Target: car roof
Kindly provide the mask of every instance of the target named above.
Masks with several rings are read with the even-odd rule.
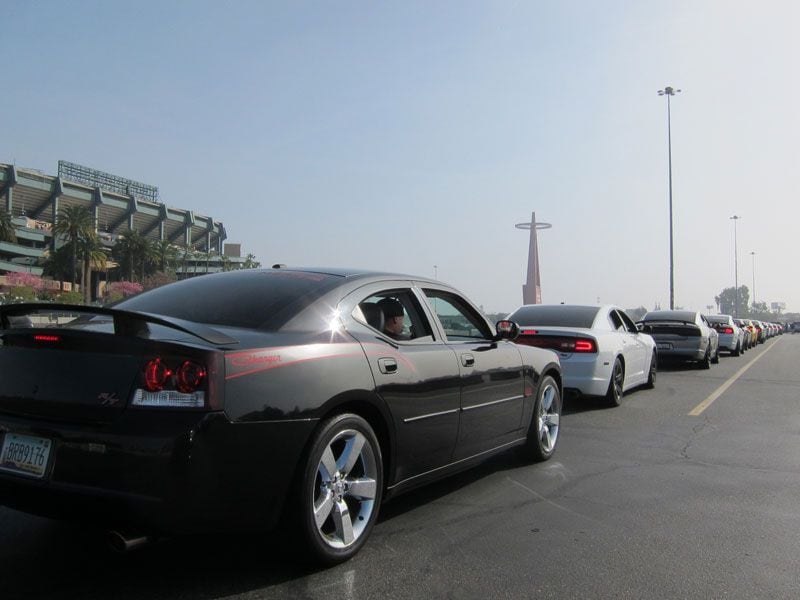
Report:
[[[294,267],[282,265],[270,268],[256,269],[252,271],[264,271],[277,270],[312,273],[316,273],[349,278],[372,277],[384,277],[404,279],[410,279],[433,282],[434,280],[424,277],[388,271],[382,271],[354,268],[332,267]]]

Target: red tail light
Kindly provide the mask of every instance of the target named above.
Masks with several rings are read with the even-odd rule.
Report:
[[[34,341],[39,342],[45,342],[54,343],[59,342],[61,338],[57,335],[39,334],[35,334],[33,337]]]
[[[133,393],[132,405],[139,407],[194,409],[213,409],[217,407],[212,398],[209,382],[209,372],[204,364],[185,359],[169,359],[165,360],[160,357],[155,357],[148,361],[144,368],[140,385]]]
[[[724,327],[721,331],[721,333],[726,334],[733,334],[734,332],[734,330],[730,327]]]
[[[588,338],[577,338],[564,336],[544,335],[532,334],[530,330],[523,330],[521,335],[517,338],[516,343],[548,349],[563,353],[597,353],[597,346],[595,340]]]
[[[172,375],[172,371],[162,362],[160,358],[156,358],[149,361],[145,367],[144,373],[145,387],[150,392],[160,391],[166,386]]]
[[[189,361],[184,361],[178,370],[176,376],[177,379],[176,386],[179,391],[185,393],[190,393],[201,387],[206,378],[207,374],[206,370],[202,365]]]

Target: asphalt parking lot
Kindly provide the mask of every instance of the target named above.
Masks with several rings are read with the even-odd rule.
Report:
[[[582,598],[800,598],[798,577],[800,470],[800,374],[797,369],[800,337],[783,335],[739,357],[726,357],[708,371],[669,365],[659,371],[656,389],[627,393],[620,408],[606,409],[589,400],[570,401],[565,407],[559,448],[551,462],[524,466],[512,453],[493,458],[477,468],[387,503],[366,547],[350,562],[325,570],[308,568],[287,551],[283,536],[216,536],[167,540],[124,556],[110,553],[96,534],[75,525],[52,522],[0,508],[0,574],[5,598]]]

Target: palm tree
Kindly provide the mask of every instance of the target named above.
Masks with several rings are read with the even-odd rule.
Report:
[[[12,242],[16,241],[15,230],[10,214],[4,209],[0,208],[0,241],[7,241]]]
[[[76,276],[78,266],[78,252],[81,241],[95,234],[95,228],[94,217],[86,207],[82,206],[69,206],[59,211],[56,222],[53,227],[53,232],[57,235],[61,235],[71,247],[72,261],[72,270],[71,281],[73,285],[77,283]]]
[[[91,300],[91,275],[93,269],[104,269],[108,258],[101,245],[96,233],[85,238],[79,242],[79,250],[82,258],[81,281],[81,289],[83,290],[84,302],[88,304]]]
[[[120,237],[114,248],[114,255],[118,260],[123,271],[128,273],[128,281],[134,281],[134,275],[138,272],[140,281],[144,280],[146,266],[157,261],[154,245],[137,230],[132,230]]]
[[[261,265],[260,262],[256,261],[256,256],[251,253],[246,256],[246,259],[243,265],[243,269],[255,269],[260,268]]]
[[[166,273],[170,270],[174,269],[178,256],[178,248],[166,240],[160,240],[154,244],[154,252],[159,271]]]

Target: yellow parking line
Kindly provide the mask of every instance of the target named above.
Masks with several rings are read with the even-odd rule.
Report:
[[[775,346],[774,342],[770,346],[766,348],[757,356],[739,370],[730,378],[699,404],[687,415],[691,416],[698,416],[716,400],[720,396],[746,371],[756,362]]]

